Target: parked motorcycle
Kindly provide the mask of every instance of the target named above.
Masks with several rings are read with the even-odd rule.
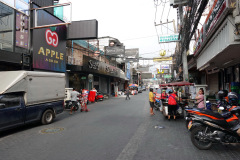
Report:
[[[213,143],[220,143],[225,144],[236,143],[240,143],[240,122],[239,124],[240,107],[238,106],[233,106],[230,108],[226,110],[226,108],[222,106],[218,107],[220,108],[218,109],[222,111],[221,115],[220,113],[216,113],[208,110],[202,111],[192,111],[194,114],[189,119],[188,128],[191,132],[191,140],[194,145],[199,149],[205,150],[210,148],[211,147]],[[237,97],[237,94],[235,94],[234,97]],[[231,99],[231,97],[228,98]]]
[[[212,105],[218,106],[216,107],[219,108],[221,106],[225,108],[225,110],[228,108],[230,108],[229,104],[228,104],[224,98],[224,97],[228,96],[228,92],[226,90],[222,90],[218,92],[219,101],[216,103],[212,104],[210,101],[206,101],[206,109],[208,110],[212,110]],[[188,129],[189,120],[190,122],[191,117],[194,117],[194,115],[196,112],[200,112],[198,108],[195,106],[196,107],[191,107],[189,106],[185,108],[186,122],[186,126]],[[222,112],[221,110],[220,112]]]
[[[102,93],[101,92],[97,92],[96,95],[95,100],[97,101],[101,100],[99,101],[103,101],[104,98]]]

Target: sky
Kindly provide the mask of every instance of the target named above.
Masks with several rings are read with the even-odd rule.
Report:
[[[72,21],[85,20],[96,19],[98,22],[98,37],[110,36],[118,39],[124,44],[126,49],[135,48],[139,48],[140,57],[149,57],[147,58],[159,57],[159,52],[164,49],[168,52],[166,56],[170,56],[173,52],[175,48],[176,43],[162,44],[158,44],[158,35],[163,34],[173,34],[173,23],[169,23],[168,25],[160,26],[155,27],[155,23],[159,24],[161,20],[162,22],[171,21],[174,19],[177,19],[176,9],[171,8],[167,0],[120,0],[77,0],[60,0],[60,2],[68,1],[72,3]]]

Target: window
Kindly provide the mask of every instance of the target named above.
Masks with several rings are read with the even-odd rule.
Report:
[[[0,36],[0,50],[14,51],[13,50],[13,43],[14,19],[14,9],[11,8],[0,2]]]
[[[21,98],[21,94],[17,93],[11,93],[13,94],[8,94],[0,95],[0,109],[13,107],[21,105],[20,104]]]

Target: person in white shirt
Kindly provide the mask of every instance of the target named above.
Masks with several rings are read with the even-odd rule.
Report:
[[[71,115],[72,113],[72,112],[74,109],[77,104],[78,106],[77,102],[77,98],[80,93],[75,90],[75,89],[74,87],[72,93],[71,91],[71,96],[72,106],[70,112]]]

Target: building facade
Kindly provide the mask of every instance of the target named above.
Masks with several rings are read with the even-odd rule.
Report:
[[[202,81],[202,85],[205,81],[208,86],[209,95],[213,95],[220,90],[224,89],[229,91],[233,91],[238,93],[240,98],[239,68],[240,64],[239,47],[240,49],[240,36],[238,26],[237,22],[236,24],[237,16],[233,14],[236,7],[236,1],[223,0],[219,1],[215,0],[210,11],[208,16],[198,37],[194,47],[194,57],[188,63],[189,69],[194,71],[194,69],[204,75]]]

